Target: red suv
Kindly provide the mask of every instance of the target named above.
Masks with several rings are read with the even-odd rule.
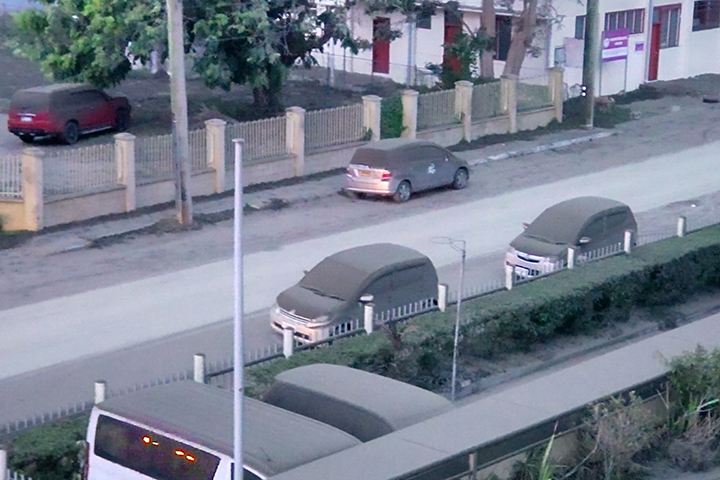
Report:
[[[8,130],[19,137],[23,142],[31,143],[35,137],[46,136],[55,136],[65,143],[72,144],[77,142],[79,135],[106,129],[124,130],[129,126],[131,107],[126,97],[110,97],[101,90],[90,85],[65,83],[31,88],[18,91],[13,95],[8,114]]]

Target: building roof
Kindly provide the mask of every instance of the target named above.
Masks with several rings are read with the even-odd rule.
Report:
[[[340,428],[356,436],[362,440],[367,441],[387,433],[404,428],[454,409],[453,404],[446,398],[418,387],[379,375],[344,366],[325,364],[316,364],[295,368],[276,375],[276,383],[267,396],[272,397],[276,391],[281,406]],[[374,417],[365,423],[373,422],[377,424],[381,433],[353,424],[368,416]],[[296,399],[295,392],[300,393]]]
[[[111,398],[97,405],[99,409],[133,420],[150,428],[174,435],[232,457],[233,453],[233,396],[231,392],[190,381],[172,383],[138,391],[130,394]],[[361,443],[349,434],[328,425],[245,396],[243,407],[243,452],[245,465],[268,476],[274,475]]]

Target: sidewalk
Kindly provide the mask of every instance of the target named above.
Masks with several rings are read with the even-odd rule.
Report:
[[[86,248],[108,239],[147,229],[161,221],[174,218],[175,214],[174,206],[145,213],[134,213],[108,219],[102,217],[88,221],[55,228],[49,233],[40,232],[29,240],[27,245],[45,255],[49,255]],[[616,131],[597,129],[593,131],[579,130],[568,130],[544,135],[529,141],[516,141],[491,145],[481,149],[457,152],[458,156],[466,160],[471,166],[539,152],[591,141],[617,134]],[[250,189],[252,193],[244,193],[243,200],[246,210],[257,211],[276,208],[290,204],[309,201],[334,195],[342,188],[342,174],[303,179],[298,182],[288,180],[287,185],[262,187],[262,185]],[[229,218],[233,209],[234,201],[232,191],[227,193],[203,198],[195,198],[193,207],[195,218],[201,219],[205,216],[221,214]]]

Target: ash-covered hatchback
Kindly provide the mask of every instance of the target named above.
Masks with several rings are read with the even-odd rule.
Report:
[[[601,249],[618,248],[623,244],[626,229],[631,231],[634,239],[637,232],[637,223],[629,206],[618,201],[601,197],[586,196],[566,200],[548,208],[526,227],[525,231],[512,241],[505,258],[506,266],[512,267],[518,277],[529,277],[554,271],[563,265],[570,247],[576,248],[579,255],[584,255]]]
[[[393,197],[397,203],[407,202],[415,192],[446,186],[456,189],[466,188],[469,177],[469,167],[467,163],[443,147],[428,141],[409,139],[386,139],[371,143],[357,150],[348,166],[344,190],[353,198],[363,198],[369,194]]]

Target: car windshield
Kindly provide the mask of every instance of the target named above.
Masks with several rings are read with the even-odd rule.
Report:
[[[12,104],[15,109],[23,111],[34,111],[46,109],[49,107],[49,95],[44,93],[32,92],[24,92],[20,91],[13,95]]]
[[[329,259],[325,259],[319,264],[305,275],[303,279],[300,281],[299,286],[317,294],[341,300],[346,300],[351,298],[357,294],[358,288],[368,275],[356,269]]]
[[[583,223],[581,219],[565,216],[560,216],[555,212],[551,210],[546,210],[528,226],[523,235],[526,237],[552,244],[574,244],[580,229]]]

